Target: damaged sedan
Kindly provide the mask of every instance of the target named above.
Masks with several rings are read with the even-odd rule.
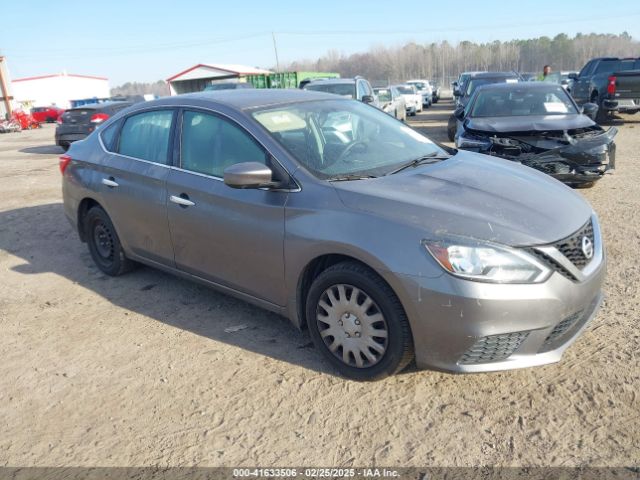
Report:
[[[585,104],[582,108],[578,107],[568,93],[559,85],[545,83],[509,84],[486,85],[478,89],[465,108],[458,108],[454,114],[457,120],[457,129],[455,137],[456,146],[461,149],[474,151],[515,161],[548,174],[568,185],[576,187],[589,187],[606,173],[612,173],[615,168],[615,147],[614,138],[618,131],[615,127],[605,130],[594,122],[598,107],[593,104]]]

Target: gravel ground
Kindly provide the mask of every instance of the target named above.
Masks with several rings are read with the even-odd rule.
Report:
[[[314,350],[306,333],[298,333],[286,320],[226,296],[147,267],[117,279],[101,275],[63,216],[57,156],[51,124],[37,131],[0,135],[0,422],[0,466],[250,466],[254,465],[363,466],[461,466],[484,465],[519,466],[616,466],[640,464],[638,326],[640,271],[640,116],[628,116],[618,135],[618,171],[588,190],[580,190],[600,215],[609,256],[606,304],[582,337],[567,351],[561,364],[493,374],[455,375],[413,370],[377,383],[356,383],[339,378]],[[446,119],[452,105],[441,103],[411,121],[439,141],[445,139]],[[238,326],[246,327],[229,333],[225,329]]]

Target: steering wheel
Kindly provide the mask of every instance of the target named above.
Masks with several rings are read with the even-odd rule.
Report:
[[[366,148],[368,146],[366,142],[358,140],[356,140],[349,144],[339,155],[336,159],[336,161],[342,160],[346,162],[345,158],[358,146],[362,146]]]

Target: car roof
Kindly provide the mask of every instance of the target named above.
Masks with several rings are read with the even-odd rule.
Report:
[[[352,84],[356,82],[357,78],[322,78],[318,79],[315,79],[306,84],[308,85],[321,84]]]
[[[547,90],[551,88],[555,89],[562,88],[558,83],[546,82],[520,82],[516,83],[495,83],[482,85],[478,87],[476,91],[499,90]]]
[[[117,106],[121,106],[126,107],[134,104],[134,102],[126,101],[115,101],[111,102],[93,103],[83,105],[69,109],[68,110],[96,109],[107,109],[111,107]]]
[[[476,79],[477,78],[505,78],[510,77],[517,78],[520,76],[514,72],[480,72],[478,73],[474,73],[470,75],[470,78]]]
[[[163,98],[143,103],[147,106],[170,106],[183,104],[187,102],[194,104],[208,103],[212,105],[222,105],[234,109],[241,110],[289,104],[293,103],[320,100],[348,100],[335,94],[299,89],[229,89],[231,90],[206,91]]]

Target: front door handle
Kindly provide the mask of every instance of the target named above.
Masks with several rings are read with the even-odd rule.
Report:
[[[112,176],[108,178],[103,178],[101,182],[102,182],[102,184],[107,186],[111,188],[118,187],[119,185]]]
[[[180,196],[171,195],[170,198],[169,196],[170,201],[184,207],[193,206],[195,205],[195,202],[189,200],[185,193]]]

